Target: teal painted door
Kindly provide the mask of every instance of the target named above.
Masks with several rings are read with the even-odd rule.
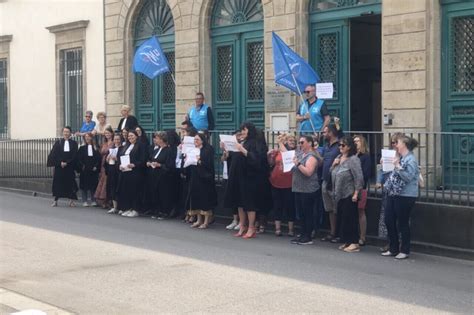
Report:
[[[320,76],[322,82],[332,82],[334,85],[334,98],[325,102],[332,116],[340,117],[344,128],[349,128],[349,119],[348,110],[350,105],[349,102],[349,32],[348,19],[316,23],[312,23],[311,40],[311,50],[310,61],[313,67]]]
[[[442,39],[441,100],[442,126],[444,132],[451,132],[474,133],[474,8],[471,1],[444,1],[453,4],[442,5]],[[445,184],[449,186],[474,187],[474,135],[467,135],[460,137],[456,137],[449,135],[443,136],[444,158],[443,166],[445,171],[444,178]]]
[[[236,130],[243,121],[250,121],[263,128],[265,122],[264,99],[264,60],[263,31],[248,31],[242,33],[224,34],[213,37],[212,42],[213,69],[212,76],[212,97],[216,123],[216,129],[225,130]]]
[[[135,79],[136,84],[135,107],[136,115],[140,125],[147,131],[153,131],[171,129],[176,129],[175,114],[175,86],[170,73],[164,74],[152,80],[137,72]],[[174,66],[175,62],[174,43],[165,43],[161,45],[174,75]]]

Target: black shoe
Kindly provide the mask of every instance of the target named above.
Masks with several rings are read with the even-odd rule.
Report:
[[[299,245],[312,245],[313,243],[312,239],[301,239],[300,242],[296,243]]]
[[[296,238],[291,240],[291,244],[297,244],[302,240],[300,238]]]

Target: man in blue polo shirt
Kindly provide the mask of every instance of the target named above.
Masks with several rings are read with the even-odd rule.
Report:
[[[311,134],[318,133],[323,130],[323,128],[329,124],[330,120],[330,116],[326,105],[323,100],[316,98],[316,89],[315,85],[307,85],[304,90],[306,100],[301,103],[296,114],[296,119],[299,124],[298,131],[302,134]]]
[[[195,99],[195,105],[189,111],[184,120],[190,121],[192,125],[196,130],[201,131],[210,130],[214,130],[214,119],[211,107],[204,103],[204,94],[201,92],[197,92]]]

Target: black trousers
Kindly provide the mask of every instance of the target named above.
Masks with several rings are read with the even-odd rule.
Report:
[[[295,222],[295,200],[294,194],[291,190],[291,188],[280,188],[272,187],[272,193],[274,213],[274,221],[282,221],[286,213],[287,221],[291,222]]]
[[[337,216],[340,221],[341,227],[341,236],[343,243],[348,244],[357,244],[359,240],[359,235],[358,231],[359,225],[358,215],[357,202],[352,202],[352,196],[339,200],[337,206]]]
[[[410,254],[410,238],[411,240],[409,221],[411,211],[416,201],[416,197],[391,196],[387,196],[385,207],[385,222],[387,229],[390,246],[390,252],[397,255],[400,251],[405,254]],[[400,244],[398,234],[401,233],[401,246]]]
[[[314,205],[316,201],[316,193],[301,193],[295,192],[295,206],[296,210],[302,216],[300,217],[302,230],[301,233],[301,239],[309,240],[311,239],[311,235],[313,228],[313,213]]]

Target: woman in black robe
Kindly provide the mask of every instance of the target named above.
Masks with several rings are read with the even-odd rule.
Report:
[[[72,133],[70,126],[63,127],[63,139],[56,141],[48,157],[47,166],[50,167],[54,167],[54,171],[52,189],[54,200],[51,206],[56,207],[58,203],[58,198],[69,198],[69,206],[74,207],[75,205],[74,200],[78,200],[76,195],[78,188],[75,179],[75,166],[78,147],[77,142],[71,139],[70,138]]]
[[[153,139],[155,145],[146,165],[147,167],[146,187],[145,187],[148,204],[151,206],[152,214],[152,218],[161,218],[168,217],[175,204],[176,184],[177,184],[175,175],[176,161],[176,151],[168,145],[168,137],[166,132],[156,132]]]
[[[118,200],[118,209],[123,212],[119,212],[122,216],[131,217],[135,217],[139,216],[137,209],[138,199],[141,194],[139,191],[140,187],[139,183],[143,182],[143,172],[142,170],[146,161],[146,149],[141,144],[137,142],[138,138],[136,131],[132,130],[128,134],[128,143],[120,152],[118,157],[120,174],[117,188]],[[124,165],[122,162],[122,156],[125,156],[128,155],[130,160],[128,165]]]
[[[193,140],[196,147],[201,150],[197,158],[197,165],[192,165],[188,166],[188,174],[187,178],[188,184],[188,196],[186,202],[186,206],[192,214],[197,216],[197,221],[191,226],[201,229],[205,229],[209,226],[210,218],[212,215],[212,211],[217,204],[217,196],[215,184],[214,153],[214,149],[207,141],[207,137],[202,133],[198,133]],[[188,155],[186,158],[190,158]]]
[[[91,206],[95,206],[97,205],[95,201],[94,193],[96,190],[98,183],[100,170],[101,158],[100,153],[94,143],[92,134],[87,132],[84,136],[84,144],[79,149],[77,154],[78,168],[80,175],[80,187],[82,195],[83,206],[88,207],[88,195],[90,192],[91,198]]]
[[[260,169],[259,167],[260,174],[258,177],[260,181],[258,185],[258,197],[257,201],[258,217],[258,223],[256,223],[256,229],[257,233],[264,233],[266,225],[267,219],[268,214],[273,207],[273,200],[271,190],[271,185],[269,179],[271,170],[269,165],[267,156],[268,150],[268,146],[265,137],[264,131],[258,128],[257,133],[257,146],[259,154],[260,162]]]
[[[106,174],[107,175],[106,190],[107,200],[111,200],[113,205],[112,209],[108,211],[109,214],[113,214],[119,211],[117,201],[117,189],[119,173],[119,164],[118,160],[119,152],[122,148],[122,142],[123,140],[121,134],[117,133],[114,136],[113,140],[114,146],[110,149],[104,165]]]
[[[224,198],[224,207],[229,208],[237,207],[239,212],[240,230],[234,236],[248,239],[256,236],[256,230],[255,226],[256,216],[256,212],[259,206],[259,184],[263,182],[262,175],[262,151],[256,139],[257,133],[254,123],[249,122],[244,122],[241,126],[241,136],[243,140],[242,144],[238,143],[237,148],[240,152],[230,152],[229,156],[230,162],[228,166],[228,181]],[[249,224],[248,229],[246,234],[246,228],[247,218]],[[266,151],[264,156],[266,159]]]

